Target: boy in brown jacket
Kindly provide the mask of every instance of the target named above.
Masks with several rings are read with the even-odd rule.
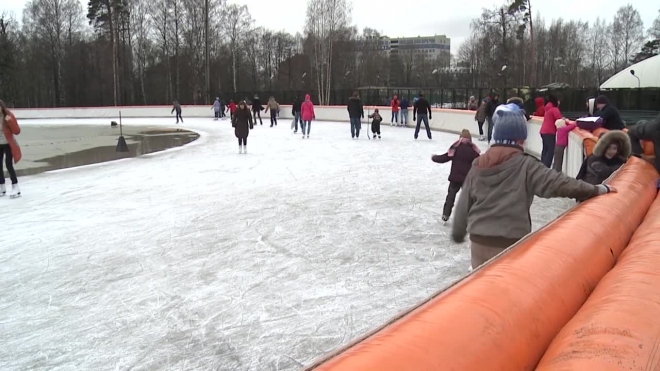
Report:
[[[564,174],[545,167],[538,159],[524,152],[523,146],[527,136],[525,113],[516,104],[508,104],[497,108],[494,115],[495,130],[493,136],[494,144],[482,155],[476,159],[463,184],[463,190],[455,207],[452,239],[456,242],[463,242],[466,233],[470,233],[471,266],[475,269],[512,245],[531,232],[530,208],[535,196],[546,198],[560,197],[582,199],[616,191],[613,187],[601,184],[594,185],[571,178]]]

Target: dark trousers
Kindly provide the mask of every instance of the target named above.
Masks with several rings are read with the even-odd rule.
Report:
[[[294,122],[295,126],[294,133],[297,133],[298,129],[298,127],[299,121],[302,127],[302,121],[300,116],[300,112],[295,112],[294,115]]]
[[[542,140],[542,146],[541,161],[546,167],[550,168],[553,160],[556,140],[556,134],[541,134]]]
[[[488,143],[490,143],[492,139],[492,136],[494,127],[494,123],[492,117],[487,117],[487,139]]]
[[[418,136],[421,126],[422,120],[424,123],[425,127],[428,138],[431,139],[432,137],[431,133],[428,119],[428,115],[424,114],[417,114],[416,128],[415,131],[414,138],[416,139]]]
[[[271,109],[270,112],[270,114],[271,128],[274,124],[276,127],[277,123],[277,111]]]
[[[478,122],[479,135],[482,136],[483,136],[484,132],[483,130],[484,122],[482,121],[483,122]]]
[[[245,138],[238,138],[239,147],[240,146],[242,145],[245,146],[247,145],[247,137],[243,137]]]
[[[443,216],[449,217],[450,216],[455,203],[456,196],[462,187],[462,183],[454,182],[450,181],[447,194],[445,203],[443,209]]]
[[[0,184],[5,184],[4,170],[2,168],[2,160],[5,156],[5,162],[12,184],[17,184],[18,181],[13,162],[13,157],[11,152],[11,148],[9,144],[2,144],[0,147]],[[1,133],[0,131],[0,135],[4,135]]]
[[[634,126],[627,132],[630,139],[631,145],[632,154],[636,156],[641,156],[643,153],[643,148],[640,140],[649,140],[653,142],[655,158],[654,166],[660,173],[660,133],[655,132],[650,130],[648,134],[643,132],[640,127]]]
[[[183,119],[181,115],[181,112],[176,112],[176,119],[177,119],[176,123],[179,123],[179,119],[183,124]]]
[[[565,151],[566,147],[561,145],[556,145],[554,151],[554,161],[552,167],[555,171],[562,172],[564,156]]]
[[[262,126],[263,124],[261,117],[260,112],[259,110],[254,110],[253,113],[253,121],[256,126],[256,122],[258,116],[259,120],[259,121]]]
[[[223,106],[221,106],[220,115],[221,119],[222,117],[226,117],[225,112],[225,107]]]
[[[380,135],[381,133],[380,129],[381,125],[381,123],[379,122],[372,122],[371,127],[373,133],[376,134]]]
[[[221,112],[219,111],[215,111],[215,118],[220,118],[221,116]]]

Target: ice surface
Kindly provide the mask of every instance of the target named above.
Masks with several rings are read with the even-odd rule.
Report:
[[[198,141],[171,151],[99,165],[57,171],[20,179],[24,197],[14,200],[0,199],[0,356],[1,370],[150,370],[159,369],[208,370],[294,370],[361,335],[467,273],[469,262],[469,247],[449,242],[449,227],[441,225],[440,212],[446,193],[449,166],[432,163],[429,156],[445,151],[457,135],[434,133],[435,141],[413,140],[413,129],[383,127],[383,140],[351,140],[348,123],[313,122],[309,141],[291,133],[286,119],[277,128],[258,127],[249,135],[247,155],[240,155],[229,122],[187,118],[184,126],[206,133]],[[566,200],[537,200],[531,210],[536,229],[572,205]],[[126,125],[174,125],[171,119],[132,119]],[[63,120],[27,121],[22,124],[64,124]],[[76,120],[76,124],[107,124],[107,120]]]

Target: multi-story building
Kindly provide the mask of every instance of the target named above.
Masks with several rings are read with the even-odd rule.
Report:
[[[440,60],[442,65],[449,66],[450,62],[451,48],[451,39],[444,35],[436,35],[434,36],[425,36],[397,38],[391,38],[384,36],[380,38],[381,42],[381,48],[389,52],[391,56],[406,54],[410,54],[424,56],[436,60]]]

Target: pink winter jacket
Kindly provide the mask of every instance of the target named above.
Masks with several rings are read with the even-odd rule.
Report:
[[[552,103],[548,103],[545,107],[545,112],[543,122],[540,130],[540,134],[556,134],[557,130],[555,123],[557,120],[562,119],[562,115],[558,107],[555,107]]]
[[[556,140],[556,146],[562,146],[567,147],[568,144],[569,132],[576,128],[576,124],[572,123],[574,124],[569,124],[565,126],[561,127],[557,129]]]
[[[311,101],[311,97],[308,93],[305,97],[305,101],[302,103],[301,108],[301,119],[304,121],[310,121],[314,119],[315,119],[314,105]]]

